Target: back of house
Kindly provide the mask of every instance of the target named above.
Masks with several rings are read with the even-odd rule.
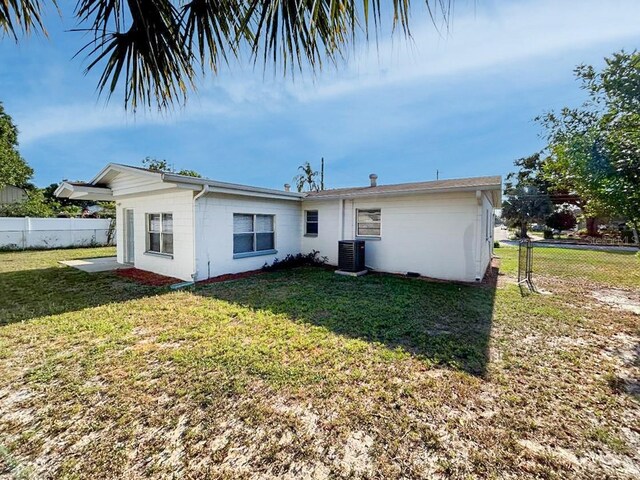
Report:
[[[424,276],[455,281],[478,281],[482,279],[491,259],[493,243],[493,210],[499,206],[502,179],[497,176],[386,185],[378,185],[373,174],[369,186],[303,193],[248,186],[143,169],[119,164],[109,164],[88,183],[63,182],[55,194],[61,197],[94,200],[115,200],[118,262],[182,280],[203,280],[220,275],[255,270],[289,254],[306,253],[316,249],[332,265],[338,265],[338,242],[342,240],[363,240],[365,244],[365,265],[377,271],[396,273],[412,272]]]

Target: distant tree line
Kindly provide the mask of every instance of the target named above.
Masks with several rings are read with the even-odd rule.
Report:
[[[115,218],[115,206],[113,202],[99,202],[58,198],[54,194],[60,183],[53,183],[46,187],[40,189],[31,182],[34,172],[25,159],[20,155],[18,147],[18,130],[10,115],[6,113],[0,101],[0,189],[10,185],[20,188],[25,192],[26,198],[18,202],[0,205],[0,217],[76,217],[87,216],[105,218]],[[150,170],[170,172],[193,177],[201,177],[197,171],[183,169],[176,170],[165,160],[161,160],[146,156],[142,161],[142,166]]]
[[[588,95],[587,101],[578,108],[566,107],[557,112],[552,111],[535,118],[543,128],[547,145],[543,151],[515,161],[518,171],[508,175],[504,193],[505,197],[502,208],[503,217],[510,226],[519,228],[520,236],[526,236],[528,226],[533,222],[543,222],[551,228],[572,228],[576,210],[586,218],[587,235],[598,236],[598,219],[617,219],[627,224],[635,243],[640,243],[638,232],[640,228],[640,53],[620,51],[605,59],[605,67],[599,72],[593,66],[581,65],[575,69],[575,75]]]

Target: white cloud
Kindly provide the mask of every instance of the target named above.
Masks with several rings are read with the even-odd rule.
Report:
[[[344,95],[365,89],[407,84],[427,80],[436,80],[469,73],[505,69],[524,62],[533,62],[540,67],[540,77],[545,74],[545,59],[560,58],[566,53],[586,49],[595,45],[640,37],[640,3],[636,0],[619,0],[607,2],[596,0],[529,0],[518,2],[504,3],[487,8],[480,1],[473,11],[454,16],[451,28],[443,38],[426,18],[412,29],[413,42],[409,45],[398,38],[380,42],[377,49],[373,46],[363,46],[353,60],[338,74],[328,81],[317,82],[316,89],[306,85],[292,89],[299,99],[305,101],[317,101],[324,98]]]
[[[415,6],[412,45],[398,37],[382,41],[377,45],[361,45],[351,59],[336,72],[327,69],[312,80],[263,79],[261,74],[236,66],[236,73],[224,74],[214,80],[197,95],[192,94],[186,107],[163,116],[156,113],[125,114],[116,97],[105,108],[100,101],[18,108],[13,114],[21,128],[21,144],[27,144],[49,137],[106,129],[158,124],[170,124],[218,117],[259,115],[290,108],[292,103],[321,102],[381,88],[402,96],[404,86],[433,82],[445,84],[452,79],[460,80],[472,74],[505,71],[523,64],[536,71],[536,79],[543,82],[552,70],[554,61],[569,53],[616,41],[640,38],[640,2],[636,0],[613,0],[605,3],[600,0],[533,0],[493,3],[483,0],[466,9],[458,5],[450,31],[443,37],[437,33],[426,15],[419,15]],[[415,96],[416,89],[405,91]],[[68,97],[73,98],[72,92],[65,92]]]

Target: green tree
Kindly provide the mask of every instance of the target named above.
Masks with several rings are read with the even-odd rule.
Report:
[[[154,171],[175,173],[179,175],[189,176],[198,178],[202,178],[201,174],[193,170],[186,169],[176,170],[164,159],[157,159],[150,157],[146,157],[142,162],[143,166],[149,170]]]
[[[186,100],[188,91],[195,88],[197,76],[211,70],[215,75],[221,65],[248,52],[254,62],[260,61],[282,70],[285,74],[306,68],[317,70],[326,62],[334,63],[343,58],[359,33],[368,39],[371,24],[378,38],[384,16],[388,16],[394,28],[409,36],[410,0],[391,0],[389,8],[380,0],[309,0],[291,1],[271,0],[223,1],[201,0],[134,0],[124,1],[102,0],[78,0],[73,21],[81,32],[88,33],[89,42],[81,51],[89,57],[87,71],[102,68],[97,89],[110,95],[119,87],[123,89],[125,106],[132,107],[156,105],[162,109]],[[52,3],[45,0],[13,0],[0,4],[0,29],[17,39],[20,32],[45,31],[41,13],[44,5]],[[454,0],[421,0],[435,25],[438,14],[448,21]]]
[[[544,161],[539,152],[535,154],[515,160],[513,165],[518,167],[518,171],[509,173],[506,178],[504,193],[506,198],[502,207],[502,216],[510,228],[518,227],[520,231],[520,238],[526,238],[529,223],[545,221],[547,216],[553,212],[553,206],[552,201],[548,193],[549,185],[543,175],[542,168]]]
[[[569,230],[574,228],[577,224],[577,220],[575,215],[566,205],[565,207],[557,209],[547,217],[546,222],[547,227],[552,229],[563,230]]]
[[[583,208],[586,214],[624,217],[633,228],[635,241],[639,243],[638,232],[640,225],[640,56],[639,52],[627,53],[623,51],[606,58],[605,68],[598,73],[592,66],[580,65],[574,72],[588,94],[588,100],[578,109],[563,108],[559,113],[552,112],[539,119],[547,132],[549,157],[545,166],[548,180],[558,185],[567,185],[585,200]]]
[[[318,183],[319,172],[313,170],[313,169],[309,162],[305,162],[297,168],[301,173],[295,176],[293,180],[298,192],[303,192],[305,188],[309,191],[317,191],[321,189]]]
[[[18,152],[18,131],[10,115],[6,113],[0,101],[0,190],[7,185],[12,185],[21,187],[26,184],[33,174],[33,170],[28,165]]]
[[[531,223],[538,222],[544,222],[553,211],[553,205],[549,197],[546,193],[541,193],[537,187],[531,185],[522,184],[512,187],[505,192],[506,197],[502,205],[502,216],[509,227],[515,227],[519,228],[519,238],[527,238],[528,227]]]

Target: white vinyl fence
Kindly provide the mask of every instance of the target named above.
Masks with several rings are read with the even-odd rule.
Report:
[[[32,218],[26,217],[22,218],[0,217],[0,249],[34,249],[63,248],[72,247],[112,245],[115,241],[115,233],[112,227],[110,219],[58,218]]]

